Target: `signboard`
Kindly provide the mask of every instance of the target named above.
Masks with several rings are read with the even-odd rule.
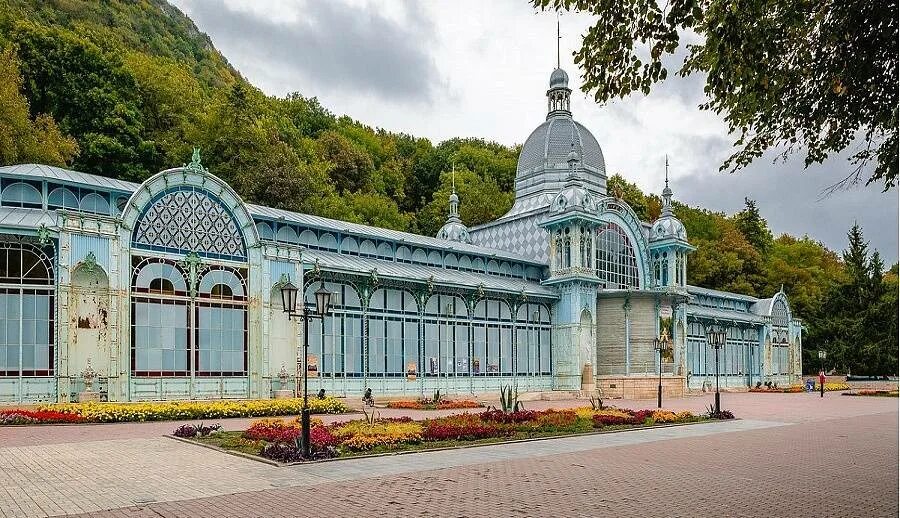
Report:
[[[417,376],[417,366],[415,362],[411,362],[407,364],[407,381],[415,381]]]
[[[311,378],[317,377],[318,373],[317,356],[313,355],[307,355],[307,376]]]
[[[668,319],[672,317],[673,315],[673,311],[671,306],[669,305],[664,305],[662,306],[661,306],[659,311],[659,315],[661,319]]]

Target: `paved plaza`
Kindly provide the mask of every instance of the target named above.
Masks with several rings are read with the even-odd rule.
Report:
[[[97,516],[534,516],[898,516],[898,407],[896,398],[847,398],[836,394],[740,394],[723,394],[723,403],[742,419],[733,421],[421,453],[339,461],[300,466],[278,467],[165,438],[178,423],[154,423],[0,428],[0,515],[5,516],[50,516],[70,514]],[[701,411],[712,399],[708,396],[668,401],[668,408]],[[530,402],[529,408],[574,406],[585,402]],[[224,420],[227,429],[243,429],[250,420]],[[617,406],[650,407],[656,402],[615,401]]]

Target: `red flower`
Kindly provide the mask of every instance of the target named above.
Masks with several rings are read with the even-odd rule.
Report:
[[[0,424],[38,424],[61,423],[78,423],[86,421],[80,415],[47,410],[30,411],[28,410],[15,409],[11,410],[0,411]]]

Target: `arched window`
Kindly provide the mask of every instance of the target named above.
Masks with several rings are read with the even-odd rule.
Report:
[[[570,268],[572,265],[572,250],[571,241],[570,230],[567,226],[564,231],[563,236],[563,268]]]
[[[196,291],[192,296],[189,276],[179,263],[163,259],[133,257],[132,302],[132,375],[139,377],[186,376],[192,373],[197,376],[243,376],[247,374],[248,330],[246,270],[218,266],[207,266],[200,271]]]
[[[144,259],[135,256],[133,267],[132,294],[132,336],[131,367],[133,377],[190,375],[191,366],[189,344],[189,312],[190,302],[186,278],[182,270],[173,262],[161,259]]]
[[[90,193],[83,197],[80,203],[80,209],[84,211],[92,212],[106,215],[110,214],[110,207],[108,202],[102,195],[95,193]]]
[[[0,202],[4,206],[32,208],[42,208],[42,197],[40,192],[34,185],[24,182],[16,182],[4,187],[0,196]]]
[[[262,222],[257,222],[256,225],[258,235],[260,239],[267,240],[274,240],[274,233],[271,227],[268,223]]]
[[[199,282],[194,337],[196,345],[194,356],[197,376],[243,376],[247,373],[248,351],[248,313],[244,271],[214,265],[202,275]]]
[[[586,268],[591,268],[593,263],[591,251],[591,231],[586,227],[581,227],[581,237],[580,241],[581,259],[582,266]]]
[[[59,187],[52,190],[48,196],[48,206],[52,208],[57,208],[78,209],[79,205],[78,198],[68,189],[63,187]]]
[[[773,305],[772,314],[772,321],[774,326],[787,327],[789,319],[789,314],[787,306],[781,298],[777,298]]]
[[[633,246],[626,232],[619,226],[614,223],[610,222],[601,226],[598,230],[596,250],[596,266],[597,274],[606,289],[640,288],[638,264]],[[665,282],[665,272],[663,278]]]
[[[299,237],[294,229],[290,226],[284,225],[279,228],[276,235],[276,241],[297,244],[299,243]]]
[[[364,372],[363,353],[363,314],[361,301],[358,293],[351,285],[337,282],[326,282],[324,287],[331,292],[331,312],[323,320],[311,319],[309,323],[310,355],[315,357],[319,375],[328,378],[351,377],[362,377]],[[315,292],[321,286],[320,282],[314,281],[308,285],[305,293],[306,307],[315,307]]]
[[[0,290],[0,376],[52,376],[54,372],[54,313],[55,278],[51,256],[52,251],[30,243],[6,242],[0,244],[0,281],[4,286]]]
[[[132,248],[175,253],[195,252],[201,256],[221,259],[246,260],[246,248],[241,228],[232,213],[222,201],[200,187],[185,187],[181,186],[168,189],[157,195],[138,217],[132,236]],[[89,198],[94,195],[89,195],[82,200],[82,209],[100,211],[100,200],[95,200],[93,208],[87,207]],[[106,214],[110,210],[106,205]]]

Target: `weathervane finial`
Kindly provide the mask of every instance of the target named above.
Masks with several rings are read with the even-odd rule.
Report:
[[[560,68],[560,44],[561,40],[560,29],[560,21],[559,14],[557,11],[557,68]]]
[[[452,163],[452,192],[455,193],[456,193],[455,186],[455,163],[456,162]]]
[[[668,187],[668,179],[669,165],[668,156],[666,153],[665,158],[665,186]]]

